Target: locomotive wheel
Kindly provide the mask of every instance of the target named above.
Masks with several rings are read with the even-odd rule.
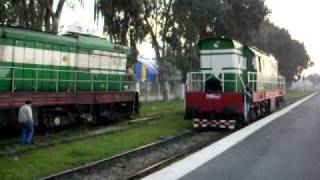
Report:
[[[53,123],[54,121],[54,117],[50,114],[46,114],[44,117],[43,121],[41,121],[41,126],[42,126],[46,129],[54,127]]]
[[[97,121],[97,117],[93,114],[89,114],[85,119],[86,123],[93,124],[95,124]]]

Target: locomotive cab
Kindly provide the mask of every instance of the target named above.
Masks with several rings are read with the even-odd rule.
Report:
[[[194,127],[219,127],[233,129],[237,123],[248,123],[252,116],[248,113],[248,109],[253,112],[258,116],[274,109],[276,101],[284,97],[285,82],[283,78],[278,75],[278,69],[277,62],[274,57],[255,48],[246,46],[234,40],[226,38],[213,38],[203,40],[199,42],[200,56],[200,72],[191,72],[187,75],[185,103],[186,115],[186,119],[194,119]],[[248,84],[251,88],[253,92],[250,103],[244,97],[244,91]]]

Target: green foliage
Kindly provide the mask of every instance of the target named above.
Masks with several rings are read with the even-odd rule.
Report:
[[[43,24],[45,8],[45,4],[44,1],[30,0],[29,1],[23,0],[1,0],[0,3],[0,24],[7,25],[15,25],[24,27],[28,28],[41,29]]]
[[[57,33],[62,12],[64,6],[67,1],[69,6],[72,6],[74,1],[60,0],[58,2],[56,10],[53,9],[54,0],[0,0],[0,24],[9,25],[20,26],[31,29],[46,30],[44,31]],[[82,0],[77,1],[82,4]]]
[[[172,63],[182,72],[183,77],[183,81],[185,81],[186,72],[198,70],[199,64],[197,42],[201,39],[218,36],[224,36],[239,40],[245,43],[250,42],[253,38],[253,33],[258,31],[261,23],[265,20],[266,15],[268,14],[268,10],[263,1],[259,0],[227,0],[223,1],[219,0],[175,0],[173,8],[174,13],[173,13],[176,24],[173,29],[170,36],[167,40],[170,45],[169,50],[170,50],[169,54],[175,59]]]
[[[199,69],[198,47],[198,43],[199,39],[213,32],[215,24],[214,20],[221,15],[221,8],[212,8],[215,7],[221,7],[222,5],[219,0],[213,0],[209,1],[205,0],[176,0],[173,5],[173,16],[176,22],[175,26],[172,29],[171,35],[166,39],[169,45],[168,50],[168,55],[171,60],[170,62],[181,72],[183,81],[187,80],[186,79],[186,73],[190,71],[195,71]]]
[[[265,51],[269,53],[273,54],[278,61],[279,65],[279,72],[285,77],[287,82],[290,85],[294,81],[300,79],[303,71],[304,70],[313,65],[313,63],[310,58],[305,48],[304,44],[298,41],[293,39],[287,30],[278,27],[268,21],[266,21],[261,25],[260,30],[257,34],[258,38],[253,41],[252,44]]]
[[[135,61],[138,55],[137,44],[143,41],[150,41],[154,48],[159,67],[159,77],[162,87],[165,87],[166,81],[170,78],[170,74],[176,75],[177,69],[181,74],[184,82],[187,72],[197,70],[199,66],[199,62],[197,44],[200,39],[216,36],[223,36],[235,39],[248,45],[256,46],[262,50],[273,54],[279,62],[279,69],[281,74],[285,76],[289,84],[298,79],[299,79],[303,70],[313,65],[303,43],[292,39],[287,30],[279,28],[271,23],[266,19],[269,12],[264,0],[95,0],[96,5],[95,10],[95,17],[98,18],[101,14],[104,18],[104,29],[109,36],[112,42],[130,46],[131,50],[129,64],[132,65]],[[68,0],[61,0],[57,1],[57,9],[52,9],[54,0],[1,0],[0,7],[0,23],[8,25],[18,25],[30,28],[43,29],[53,32],[57,32],[64,3],[72,7],[72,2],[84,2],[81,0],[76,1]],[[164,97],[167,100],[167,88],[162,88]]]
[[[141,42],[145,38],[147,34],[146,27],[141,16],[143,13],[142,4],[142,0],[96,0],[95,13],[95,17],[97,20],[101,14],[104,18],[104,30],[108,35],[113,43],[115,43],[130,46],[131,48],[131,52],[129,56],[129,66],[136,62],[137,56],[138,56],[137,43]]]

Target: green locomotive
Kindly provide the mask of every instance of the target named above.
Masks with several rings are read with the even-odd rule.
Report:
[[[24,101],[28,99],[33,101],[35,105],[35,114],[38,124],[48,127],[54,127],[73,123],[80,119],[88,121],[92,121],[102,117],[110,118],[115,111],[119,114],[125,114],[128,116],[135,111],[137,101],[135,92],[128,90],[132,84],[126,77],[127,56],[129,52],[128,47],[113,44],[106,40],[101,38],[78,34],[69,34],[61,36],[49,33],[12,27],[0,26],[0,97],[2,100],[0,103],[0,127],[5,127],[13,123],[9,121],[16,121],[15,113],[17,109]]]
[[[123,87],[123,79],[126,72],[126,67],[127,55],[129,51],[127,47],[120,46],[111,44],[109,41],[103,39],[84,36],[57,36],[53,34],[18,29],[14,28],[2,27],[0,30],[0,67],[0,91],[43,91],[48,92],[52,91],[59,92],[82,91],[120,91]]]
[[[246,46],[234,40],[226,38],[212,38],[200,41],[199,45],[200,51],[200,72],[190,72],[188,75],[186,99],[186,114],[187,118],[195,118],[194,127],[217,127],[234,129],[237,124],[243,123],[247,123],[251,120],[266,113],[274,111],[276,107],[282,105],[285,99],[285,79],[279,75],[278,68],[278,64],[275,58],[271,55],[263,52],[253,47]],[[244,97],[244,91],[248,87],[253,91],[249,109],[250,113],[245,113],[246,101]]]

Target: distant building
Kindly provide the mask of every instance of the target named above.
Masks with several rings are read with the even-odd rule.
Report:
[[[153,59],[139,58],[138,57],[137,62],[134,66],[134,73],[135,79],[136,81],[145,82],[145,81],[150,82],[157,82],[158,80],[158,71],[157,69],[158,67],[155,60]]]

